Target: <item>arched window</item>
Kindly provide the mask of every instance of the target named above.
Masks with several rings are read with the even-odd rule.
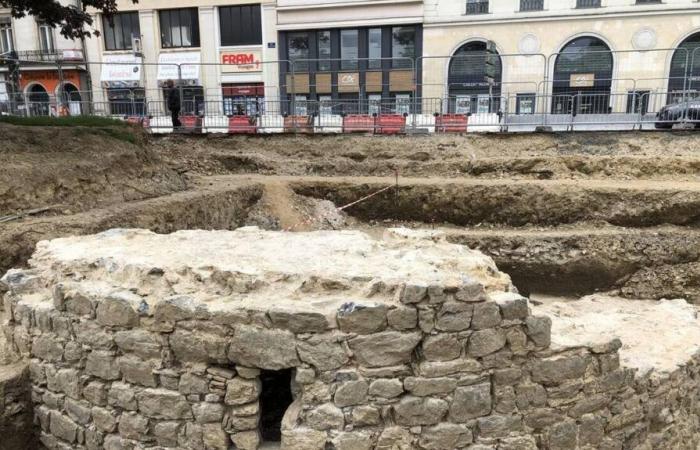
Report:
[[[566,44],[557,56],[554,65],[552,113],[557,114],[601,114],[609,112],[610,96],[613,74],[613,57],[608,46],[601,40],[595,37],[585,36],[573,40]]]
[[[28,91],[28,107],[30,115],[35,116],[48,116],[50,109],[49,107],[50,99],[49,95],[45,88],[40,84],[33,84]]]
[[[494,83],[491,87],[486,79],[487,69],[487,43],[482,41],[472,41],[461,46],[451,57],[448,74],[448,89],[450,101],[450,111],[458,114],[498,112],[500,104],[500,99],[502,75],[502,64],[500,56],[497,60]]]
[[[669,77],[669,102],[674,103],[683,100],[683,90],[691,91],[696,90],[700,87],[700,31],[690,36],[681,43],[675,51],[672,58]]]

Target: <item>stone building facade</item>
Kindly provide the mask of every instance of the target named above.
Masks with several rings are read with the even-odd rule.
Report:
[[[113,231],[92,237],[62,239],[40,244],[30,269],[10,271],[2,280],[8,290],[3,303],[12,318],[3,329],[16,351],[30,361],[31,392],[39,438],[48,449],[258,449],[264,443],[297,450],[442,449],[693,449],[699,442],[697,357],[669,374],[639,373],[619,365],[618,339],[601,345],[559,348],[551,347],[551,319],[531,315],[527,300],[514,292],[508,277],[498,272],[490,259],[454,244],[397,238],[375,241],[360,232],[277,233],[254,230],[227,232],[179,232],[165,237],[142,231]]]

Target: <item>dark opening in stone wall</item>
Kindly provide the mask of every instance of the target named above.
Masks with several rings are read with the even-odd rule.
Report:
[[[264,442],[281,442],[281,424],[285,413],[293,401],[293,397],[291,389],[292,369],[276,371],[262,371],[260,377],[262,384],[262,392],[259,399],[261,411],[260,426],[261,437]]]

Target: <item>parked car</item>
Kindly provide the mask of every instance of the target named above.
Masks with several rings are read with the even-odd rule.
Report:
[[[660,109],[656,116],[655,128],[660,129],[671,129],[675,123],[676,124],[686,121],[694,123],[695,127],[699,129],[700,121],[700,99],[695,99],[690,101],[667,105]]]

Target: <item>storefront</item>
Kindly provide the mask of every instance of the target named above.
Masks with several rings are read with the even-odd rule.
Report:
[[[221,91],[223,102],[223,114],[227,116],[236,115],[245,115],[252,116],[264,114],[266,110],[264,84],[262,80],[263,69],[262,56],[259,48],[254,47],[249,49],[244,48],[220,51],[221,83]]]
[[[496,59],[495,76],[492,84],[487,81],[487,61],[489,57],[486,41],[471,41],[461,46],[452,56],[450,60],[448,76],[449,112],[459,114],[484,114],[497,112],[500,107],[500,99],[502,79],[502,63],[500,57]]]
[[[157,78],[159,87],[163,90],[163,113],[167,113],[167,90],[166,83],[170,80],[174,81],[181,91],[181,114],[186,114],[199,115],[204,114],[206,108],[204,90],[202,86],[200,78],[201,58],[200,52],[172,52],[160,54],[158,67]]]
[[[287,98],[289,110],[298,115],[325,114],[410,113],[413,107],[413,95],[420,95],[421,69],[414,71],[415,58],[422,53],[422,26],[418,25],[385,26],[301,31],[284,31],[279,34],[280,60],[290,60],[293,70],[281,67],[282,98]]]
[[[107,104],[102,109],[106,109],[110,115],[129,116],[142,116],[147,114],[147,108],[142,76],[142,63],[141,58],[125,54],[117,55],[104,55],[102,63],[101,82],[107,93]]]

